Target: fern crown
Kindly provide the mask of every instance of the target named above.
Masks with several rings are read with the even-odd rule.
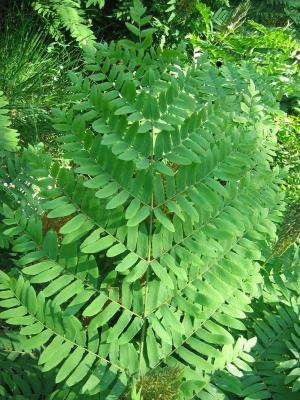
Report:
[[[238,376],[252,358],[247,354],[256,342],[240,336],[247,329],[243,320],[252,309],[251,300],[258,295],[261,281],[260,262],[264,260],[257,243],[275,239],[275,223],[281,215],[277,208],[282,196],[278,188],[278,170],[270,168],[275,144],[275,132],[270,112],[274,105],[258,89],[244,66],[238,68],[228,64],[218,71],[202,56],[186,68],[187,61],[181,50],[162,50],[152,46],[153,28],[146,28],[149,20],[140,1],[135,1],[131,11],[132,22],[126,25],[136,39],[95,45],[86,49],[84,74],[72,74],[72,107],[68,110],[57,110],[54,116],[55,128],[64,135],[59,138],[65,153],[67,167],[51,162],[33,168],[44,212],[43,219],[6,206],[2,209],[8,226],[6,234],[15,237],[13,251],[21,256],[17,263],[18,278],[0,272],[1,317],[9,325],[20,325],[25,349],[42,348],[38,363],[45,372],[54,371],[56,384],[76,390],[83,396],[103,395],[106,399],[120,398],[132,377],[140,377],[161,366],[183,369],[183,382],[180,388],[182,398],[190,399],[223,388],[230,374]]]

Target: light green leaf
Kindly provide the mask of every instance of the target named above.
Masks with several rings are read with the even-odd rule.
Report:
[[[84,310],[83,315],[83,316],[87,317],[92,316],[100,312],[103,306],[107,301],[108,299],[106,295],[102,294],[99,295],[99,296],[95,298],[89,306]]]
[[[155,208],[154,210],[154,214],[155,216],[158,220],[165,228],[171,232],[175,232],[175,230],[174,226],[167,216],[166,216],[160,208]]]
[[[113,209],[118,207],[126,202],[129,197],[129,193],[126,191],[124,190],[119,193],[107,203],[106,208],[107,209]]]
[[[163,284],[172,289],[174,289],[174,285],[172,280],[168,274],[166,269],[162,266],[156,261],[154,261],[151,263],[151,267],[154,272],[161,281]]]
[[[81,213],[73,218],[64,225],[61,227],[59,232],[62,234],[68,234],[78,229],[82,226],[85,221],[86,223],[87,217]]]
[[[99,190],[95,193],[95,196],[102,199],[102,198],[106,198],[111,196],[116,193],[119,187],[119,185],[115,182],[111,182],[101,189]]]
[[[82,347],[77,347],[73,352],[65,361],[59,370],[58,374],[56,376],[56,380],[55,378],[56,383],[59,383],[65,380],[70,373],[77,367],[80,362],[85,351]]]
[[[124,106],[116,110],[114,114],[117,115],[123,115],[135,112],[136,111],[134,107],[130,106]]]
[[[48,342],[49,339],[53,336],[54,332],[48,329],[47,329],[25,341],[24,344],[24,348],[27,350],[38,348]]]
[[[148,263],[146,261],[142,260],[137,264],[137,265],[133,267],[129,274],[125,277],[125,281],[130,282],[134,282],[142,277],[146,271],[148,267]]]
[[[23,273],[27,274],[28,275],[36,275],[40,273],[51,269],[57,265],[54,261],[48,260],[47,261],[43,261],[39,263],[31,265],[31,266],[23,268]]]
[[[147,218],[150,214],[150,207],[145,205],[132,217],[132,218],[128,220],[127,225],[128,226],[130,227],[135,226],[139,224]]]
[[[46,216],[49,218],[59,218],[71,215],[72,214],[76,211],[76,208],[71,204],[67,204],[60,206],[52,211]]]
[[[141,204],[139,200],[137,199],[133,199],[127,208],[125,213],[125,217],[126,219],[130,219],[134,217],[139,209]]]
[[[24,327],[20,330],[20,334],[26,336],[39,334],[44,329],[44,325],[40,322],[37,322],[32,325],[31,325]]]
[[[83,185],[88,188],[95,189],[99,189],[97,188],[102,187],[105,185],[109,182],[109,175],[107,174],[100,174],[92,179],[85,181]]]
[[[126,271],[137,261],[139,257],[134,253],[129,253],[118,265],[115,269],[119,272],[124,272]]]
[[[161,314],[163,315],[164,319],[166,322],[170,329],[174,329],[177,332],[181,334],[184,334],[184,328],[183,326],[175,316],[173,312],[169,308],[166,304],[163,304],[160,308]]]
[[[124,253],[122,252],[126,251],[126,247],[121,243],[118,243],[110,248],[106,253],[107,257],[114,257],[118,255]]]
[[[83,247],[81,247],[81,251],[86,254],[95,253],[97,253],[111,246],[116,240],[113,236],[108,235],[108,236],[103,237],[96,241]]]
[[[33,284],[41,283],[45,283],[50,281],[54,279],[59,276],[63,269],[61,266],[57,265],[55,266],[49,270],[43,272],[37,275],[30,279],[30,282]]]

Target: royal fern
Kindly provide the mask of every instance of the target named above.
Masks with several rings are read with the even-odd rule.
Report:
[[[249,324],[249,334],[257,336],[257,343],[252,352],[255,362],[253,366],[253,373],[243,378],[242,382],[244,395],[253,394],[248,398],[269,398],[277,400],[283,400],[287,399],[296,400],[299,396],[299,334],[300,330],[299,317],[299,295],[300,291],[299,282],[299,247],[295,244],[282,256],[269,262],[268,267],[268,275],[266,276],[261,299],[253,304],[254,312]]]
[[[5,97],[1,91],[0,94],[0,157],[2,157],[4,151],[16,151],[18,143],[18,138],[19,134],[15,129],[11,128],[11,121],[9,115],[8,116],[9,111],[5,107],[8,103]]]
[[[288,23],[292,23],[299,26],[300,18],[300,4],[299,0],[267,0],[263,1],[257,0],[251,0],[251,7],[249,13],[249,17],[259,22],[263,23],[267,25],[280,26],[284,26]],[[229,5],[233,6],[242,5],[245,1],[237,0],[231,0]]]
[[[275,239],[276,225],[283,209],[278,170],[270,167],[276,146],[275,129],[269,109],[274,103],[264,107],[263,96],[246,69],[230,66],[215,68],[204,58],[195,59],[190,66],[181,51],[156,49],[151,45],[153,29],[147,27],[149,20],[141,3],[135,0],[131,11],[132,23],[126,23],[130,32],[138,40],[96,45],[87,49],[83,74],[72,74],[72,105],[70,109],[55,111],[54,126],[62,134],[60,141],[65,152],[65,166],[45,159],[44,164],[33,163],[30,174],[35,180],[37,199],[44,212],[30,212],[5,205],[2,210],[7,226],[5,233],[12,242],[11,253],[15,260],[15,267],[0,274],[0,315],[4,332],[17,331],[24,351],[35,354],[38,373],[54,375],[51,390],[46,393],[48,399],[124,398],[129,393],[147,398],[143,390],[149,376],[164,368],[182,372],[177,399],[209,399],[250,398],[248,377],[257,375],[251,350],[256,344],[255,334],[247,336],[248,314],[254,312],[253,298],[259,301],[266,257],[260,250]],[[0,384],[5,388],[5,378]]]
[[[32,3],[33,7],[41,16],[46,17],[48,21],[51,20],[50,31],[57,40],[61,36],[60,29],[63,28],[70,32],[71,36],[81,45],[92,45],[95,41],[95,36],[91,28],[85,13],[85,7],[89,7],[92,5],[102,8],[105,4],[105,0],[87,0],[83,1],[79,0],[52,0],[48,1],[42,0],[34,0]]]

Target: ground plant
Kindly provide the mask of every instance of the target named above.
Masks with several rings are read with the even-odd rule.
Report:
[[[276,118],[285,117],[279,92],[272,91],[270,83],[254,65],[229,58],[218,63],[206,52],[192,51],[175,40],[161,45],[155,25],[141,1],[134,0],[124,24],[128,32],[124,38],[108,42],[94,40],[87,44],[77,37],[82,57],[81,67],[70,72],[67,100],[52,109],[51,119],[59,152],[54,152],[44,143],[26,146],[19,131],[12,126],[13,116],[3,93],[0,97],[0,184],[0,398],[11,400],[45,399],[50,400],[97,399],[118,400],[253,400],[258,399],[297,400],[300,392],[300,329],[299,314],[300,294],[299,243],[300,209],[297,195],[286,197],[287,170],[278,165],[278,137],[285,127]],[[80,24],[87,26],[80,7],[105,6],[104,2],[52,1],[48,4],[55,19],[58,6],[79,8]],[[203,29],[206,45],[212,46],[214,31],[208,20]],[[196,3],[201,16],[214,17],[208,3],[203,7]],[[247,16],[240,7],[234,18],[240,21]],[[293,114],[296,118],[297,106],[292,104]],[[228,7],[227,2],[220,1],[220,7]]]
[[[64,104],[68,101],[66,91],[68,84],[67,71],[76,68],[79,63],[78,56],[75,49],[71,51],[70,46],[54,43],[45,26],[40,25],[40,22],[31,11],[24,15],[19,9],[14,8],[6,13],[5,20],[0,29],[0,42],[1,46],[0,65],[1,72],[0,87],[8,101],[7,107],[10,111],[10,115],[13,127],[20,133],[20,145],[36,144],[45,139],[47,145],[51,147],[51,135],[53,131],[52,124],[49,117],[51,108]]]

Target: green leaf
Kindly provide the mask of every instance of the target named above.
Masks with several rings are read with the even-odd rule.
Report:
[[[116,193],[119,187],[119,186],[116,182],[112,182],[108,184],[103,188],[99,190],[95,193],[95,196],[102,199],[102,198],[106,198],[111,196]]]
[[[90,324],[91,329],[96,329],[104,325],[116,314],[120,307],[121,306],[117,303],[113,302],[106,307],[105,307],[103,311],[94,318],[93,319]]]
[[[113,209],[118,207],[126,202],[129,197],[129,193],[126,191],[124,190],[119,193],[112,199],[107,203],[106,208],[107,209]]]
[[[20,330],[20,334],[23,335],[27,336],[31,335],[35,335],[39,333],[44,329],[44,325],[40,322],[37,322],[32,325],[31,325],[24,327]]]
[[[129,274],[126,276],[125,280],[128,282],[135,282],[136,280],[141,278],[147,270],[148,266],[148,264],[146,261],[142,260],[134,267],[133,267]]]
[[[170,335],[160,322],[154,315],[150,315],[150,319],[151,325],[154,331],[157,335],[157,336],[170,345],[172,345],[172,339]]]
[[[24,344],[24,348],[27,350],[35,349],[47,343],[49,339],[53,336],[54,332],[48,329],[47,329],[25,341]]]
[[[137,199],[133,199],[127,208],[125,213],[125,217],[126,219],[130,219],[134,217],[139,209],[141,204],[139,200]]]
[[[119,272],[124,272],[128,270],[138,259],[138,257],[137,255],[133,253],[129,253],[118,265],[115,269]]]
[[[178,320],[173,313],[166,304],[163,304],[160,308],[161,313],[163,317],[170,329],[174,330],[179,333],[182,334],[184,334],[184,328],[183,326]]]
[[[132,314],[129,311],[125,310],[120,317],[115,325],[114,324],[114,329],[111,330],[107,340],[108,343],[111,343],[118,339],[119,336],[124,330],[125,329],[132,318]]]
[[[118,243],[110,248],[106,253],[107,257],[114,257],[118,255],[124,253],[122,252],[126,251],[126,247],[121,243]]]
[[[36,275],[40,273],[51,269],[56,266],[57,266],[57,263],[51,260],[46,260],[48,261],[43,261],[39,263],[31,265],[31,266],[23,268],[22,272],[28,275]]]
[[[27,314],[27,310],[25,307],[21,306],[18,307],[14,308],[3,311],[0,314],[0,319],[6,319],[14,317],[21,317]]]
[[[154,368],[158,363],[160,359],[160,354],[155,336],[152,329],[149,326],[147,330],[146,340],[147,352],[149,360],[149,363],[150,367]]]
[[[50,281],[54,279],[58,276],[59,276],[62,271],[62,267],[58,265],[55,266],[49,270],[42,272],[36,275],[32,278],[30,280],[31,283],[34,284],[41,283],[45,283]]]
[[[241,102],[241,107],[242,111],[243,111],[248,114],[250,111],[250,109],[245,103]]]
[[[81,213],[73,218],[64,225],[61,227],[59,232],[62,234],[68,234],[78,229],[82,226],[85,221],[86,223],[87,217]]]
[[[47,361],[44,366],[42,370],[45,372],[49,371],[56,367],[59,364],[67,357],[74,346],[74,344],[70,342],[65,342],[62,347],[59,351],[54,351],[52,355]]]
[[[145,205],[132,217],[132,218],[128,220],[127,225],[128,226],[130,227],[135,226],[139,224],[147,218],[150,214],[150,207]]]
[[[111,246],[116,240],[113,236],[108,235],[108,236],[103,237],[98,240],[97,240],[92,243],[82,247],[81,245],[81,251],[86,254],[95,253],[97,253]]]
[[[155,216],[158,220],[165,228],[171,232],[175,232],[175,230],[174,226],[167,216],[166,216],[160,208],[155,208],[154,210],[154,214]]]
[[[118,340],[118,344],[122,345],[123,344],[129,343],[134,336],[139,332],[142,327],[144,322],[143,321],[141,318],[135,317],[133,321],[129,326],[126,331],[122,334]]]
[[[106,295],[102,294],[101,294],[96,298],[95,298],[89,306],[84,310],[83,315],[83,316],[87,317],[88,316],[92,316],[100,312],[103,306],[107,301],[108,299]]]
[[[85,351],[84,348],[78,347],[73,351],[73,352],[65,361],[59,370],[58,374],[56,376],[55,383],[59,383],[65,380],[70,374],[79,364],[82,358]]]
[[[169,167],[163,162],[155,162],[154,166],[158,172],[159,172],[165,175],[170,176],[174,176],[174,174],[173,170]]]
[[[124,106],[116,110],[114,114],[117,115],[124,115],[135,112],[136,111],[134,107],[130,106]]]
[[[125,22],[125,24],[128,30],[136,36],[140,37],[140,32],[138,28],[137,28],[133,25],[131,23]]]
[[[67,204],[60,206],[52,211],[46,216],[49,218],[59,218],[71,215],[72,214],[76,211],[76,208],[71,204]]]
[[[96,355],[92,354],[87,354],[86,356],[80,363],[66,381],[66,385],[70,387],[78,383],[87,375],[96,359]]]
[[[258,92],[256,90],[255,85],[252,79],[250,79],[250,82],[248,88],[250,94],[253,98]]]
[[[166,269],[162,266],[156,261],[154,261],[151,263],[151,267],[154,272],[157,276],[162,282],[163,284],[172,289],[174,289],[174,285],[172,280],[168,274]]]
[[[45,363],[50,358],[53,353],[61,350],[63,342],[63,340],[61,337],[57,336],[52,340],[52,341],[42,352],[39,358],[39,360],[38,364],[41,365]]]
[[[207,361],[191,351],[187,349],[182,346],[177,351],[181,358],[187,362],[187,363],[192,365],[198,368],[207,373],[211,372],[213,370],[213,366],[208,362]]]
[[[147,28],[149,29],[142,30],[141,35],[142,39],[143,38],[149,35],[152,35],[158,30],[154,28]]]
[[[92,179],[85,181],[83,185],[88,188],[95,189],[99,189],[97,188],[102,187],[109,182],[109,175],[107,174],[101,174]]]
[[[37,298],[36,293],[33,287],[31,286],[28,287],[26,294],[26,305],[28,309],[28,310],[31,314],[35,315],[37,310]]]

